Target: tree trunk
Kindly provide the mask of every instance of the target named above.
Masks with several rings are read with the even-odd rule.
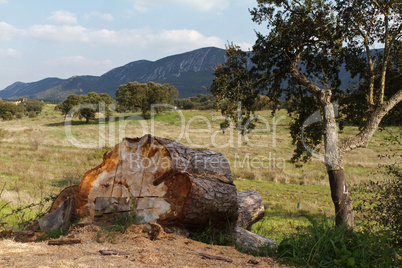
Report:
[[[179,224],[189,229],[204,227],[209,225],[222,226],[235,225],[238,215],[237,192],[231,174],[229,164],[223,155],[213,151],[195,150],[174,141],[146,135],[139,139],[125,139],[112,150],[105,154],[102,164],[86,173],[80,184],[75,200],[75,211],[78,216],[88,215],[94,219],[95,214],[103,213],[103,209],[96,205],[97,198],[111,198],[110,205],[118,198],[127,198],[125,209],[136,211],[137,218],[142,222],[156,221],[162,225]]]
[[[346,220],[346,227],[349,229],[353,229],[354,226],[353,207],[348,189],[345,178],[344,170],[342,169],[336,170],[328,171],[332,199],[335,206],[335,220],[336,226],[341,226]]]
[[[254,190],[248,190],[246,191],[240,192],[237,194],[238,210],[238,214],[239,214],[237,222],[237,226],[245,229],[250,230],[252,225],[264,218],[265,211],[262,199],[258,191]]]
[[[341,165],[341,161],[339,153],[339,144],[337,132],[338,131],[335,119],[335,112],[333,104],[330,102],[330,98],[329,97],[325,105],[323,105],[322,110],[324,117],[324,124],[325,130],[324,135],[325,157],[325,163],[329,177],[331,191],[331,195],[335,208],[335,222],[336,226],[341,226],[345,221],[347,229],[354,229],[354,224],[353,207],[347,185],[343,168]]]

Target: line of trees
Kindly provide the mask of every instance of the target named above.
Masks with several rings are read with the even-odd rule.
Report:
[[[85,118],[87,125],[90,119],[95,119],[96,113],[101,112],[105,113],[104,116],[108,117],[111,113],[111,105],[113,104],[113,100],[107,93],[103,93],[99,94],[94,92],[91,92],[86,95],[70,95],[62,102],[58,104],[55,108],[55,110],[61,111],[62,115],[66,116],[76,116],[80,118]]]
[[[167,84],[160,84],[152,82],[144,83],[132,82],[120,86],[116,92],[117,110],[120,112],[130,111],[134,112],[140,110],[144,118],[150,118],[151,106],[153,104],[169,104],[174,105],[174,98],[177,98],[178,94],[177,90],[174,86]],[[159,107],[155,107],[155,111],[159,113],[165,109],[165,108],[161,106]]]
[[[8,101],[0,100],[0,117],[4,120],[11,120],[15,118],[22,118],[23,116],[36,117],[40,113],[41,113],[44,105],[43,101],[27,99],[28,98],[21,98],[14,102]]]

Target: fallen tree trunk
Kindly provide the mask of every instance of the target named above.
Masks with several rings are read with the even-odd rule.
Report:
[[[237,220],[238,214],[237,193],[231,174],[229,164],[223,155],[214,151],[198,150],[192,149],[172,140],[157,138],[150,135],[146,135],[139,139],[125,139],[112,150],[105,154],[102,164],[86,173],[79,186],[75,201],[75,212],[77,216],[88,215],[93,218],[97,212],[96,207],[97,198],[126,198],[131,200],[129,210],[136,211],[137,216],[143,222],[156,221],[162,225],[179,224],[191,229],[209,225],[220,226],[232,224]]]

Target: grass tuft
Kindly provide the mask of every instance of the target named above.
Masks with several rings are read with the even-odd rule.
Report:
[[[337,228],[325,215],[320,221],[306,215],[311,224],[298,232],[287,236],[279,245],[275,254],[279,258],[288,264],[315,267],[390,267],[397,264],[397,252],[388,245],[389,239],[389,234],[383,232],[375,233],[364,231],[359,232],[347,230],[345,225]]]

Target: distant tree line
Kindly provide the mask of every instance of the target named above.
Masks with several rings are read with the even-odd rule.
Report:
[[[174,100],[174,105],[178,108],[184,110],[211,110],[218,109],[219,105],[223,102],[217,100],[214,95],[208,94],[200,94],[193,97],[178,99]],[[255,111],[268,110],[272,108],[273,103],[268,97],[263,95],[259,95],[253,102],[253,106]]]
[[[31,118],[36,117],[40,113],[41,113],[44,105],[43,101],[27,99],[28,98],[20,98],[16,101],[12,101],[0,100],[0,117],[4,120],[11,120],[15,118],[21,118],[24,116],[28,116]]]
[[[117,110],[120,112],[132,111],[131,112],[141,111],[144,118],[150,118],[151,109],[151,105],[156,104],[174,104],[174,98],[177,98],[178,94],[177,90],[174,86],[167,84],[160,84],[152,82],[144,83],[132,82],[120,86],[116,92]],[[161,106],[154,107],[154,112],[159,113],[167,108],[162,106]]]
[[[61,111],[62,115],[66,116],[70,115],[74,117],[79,117],[79,119],[85,118],[87,125],[90,119],[95,119],[96,113],[100,112],[104,112],[107,118],[111,113],[110,105],[113,104],[113,100],[107,93],[103,93],[99,94],[94,92],[91,92],[86,95],[70,95],[62,102],[58,104],[55,108],[56,111]]]

